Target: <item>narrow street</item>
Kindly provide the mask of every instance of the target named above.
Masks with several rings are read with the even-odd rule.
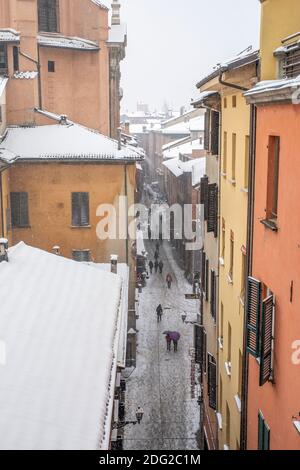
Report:
[[[184,274],[175,261],[172,248],[168,242],[164,241],[160,249],[160,258],[164,263],[163,275],[154,272],[147,281],[147,285],[143,290],[140,299],[139,313],[140,317],[137,323],[138,332],[138,342],[137,367],[127,380],[126,405],[126,419],[133,419],[137,406],[142,406],[145,414],[141,425],[129,426],[125,429],[124,447],[127,451],[137,449],[144,450],[198,450],[197,433],[199,429],[200,413],[197,398],[191,399],[191,362],[190,349],[193,345],[193,326],[182,322],[181,313],[186,312],[188,321],[195,321],[197,317],[198,300],[186,301],[183,294],[191,292],[191,287],[185,279]],[[178,346],[178,352],[167,351],[164,330],[178,331],[181,335]],[[148,253],[148,260],[154,259],[155,242],[146,242],[146,249]],[[160,302],[164,309],[161,323],[157,324],[156,307]],[[165,278],[168,271],[172,274],[173,284],[170,290],[166,287]]]

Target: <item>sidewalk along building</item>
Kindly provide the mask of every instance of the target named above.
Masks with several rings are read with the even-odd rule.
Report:
[[[201,259],[200,279],[201,293],[201,326],[195,329],[196,360],[200,365],[203,390],[203,420],[202,427],[203,445],[205,449],[212,450],[218,449],[218,419],[217,408],[218,374],[217,370],[218,358],[218,336],[217,332],[218,312],[219,249],[219,223],[218,218],[219,196],[219,160],[220,156],[219,139],[219,128],[220,96],[216,91],[201,93],[198,99],[193,102],[193,106],[206,109],[205,120],[205,130],[204,143],[206,156],[205,161],[205,173],[199,182],[198,188],[199,194],[199,200],[202,205],[203,241],[203,248],[200,255]]]
[[[250,180],[251,210],[249,216],[249,269],[246,324],[246,351],[248,355],[248,376],[246,376],[244,422],[247,426],[243,435],[243,444],[246,449],[273,450],[300,449],[300,410],[299,401],[300,379],[300,331],[299,316],[300,302],[299,298],[300,266],[299,229],[300,222],[299,205],[299,188],[300,168],[297,155],[300,143],[300,82],[299,78],[300,38],[299,27],[300,3],[293,0],[268,1],[262,2],[261,42],[261,59],[262,81],[244,95],[252,107],[256,125],[256,139],[252,148]]]
[[[120,61],[125,57],[126,37],[126,26],[121,23],[119,14],[120,4],[113,0],[112,25],[109,24],[109,9],[99,0],[34,0],[30,1],[18,0],[0,0],[0,74],[5,74],[10,78],[7,88],[7,119],[10,124],[35,123],[34,106],[59,114],[66,114],[73,120],[88,127],[96,129],[102,133],[117,138],[117,129],[120,124]]]
[[[219,284],[218,305],[219,315],[218,319],[219,355],[218,399],[219,445],[221,449],[239,450],[240,446],[243,357],[245,286],[246,282],[246,260],[248,185],[248,164],[249,160],[250,108],[246,103],[243,93],[254,85],[257,80],[257,74],[258,52],[248,49],[235,58],[218,66],[212,73],[200,81],[197,86],[201,92],[215,91],[219,93],[221,98],[221,118],[218,124],[214,123],[211,128],[215,130],[211,135],[206,125],[206,139],[218,140],[217,125],[221,127],[221,156],[219,164],[220,176],[219,189],[220,193],[219,216],[220,233],[219,244]],[[219,115],[214,113],[211,118],[218,121]]]
[[[128,236],[128,224],[132,221],[127,216],[127,206],[134,204],[136,162],[143,158],[133,147],[121,145],[116,141],[96,132],[62,118],[55,117],[59,122],[49,125],[31,127],[9,126],[0,144],[0,171],[2,183],[1,211],[2,227],[2,235],[10,240],[11,245],[22,241],[50,252],[54,246],[59,246],[62,256],[80,261],[108,262],[111,252],[119,255],[120,262],[124,262],[130,266],[129,311],[129,328],[135,328],[135,257],[131,250],[131,241]],[[118,197],[126,198],[127,202],[123,208]],[[107,228],[108,219],[107,213],[111,215],[113,223]],[[127,359],[134,364],[135,354]],[[128,349],[135,351],[134,345]]]
[[[0,261],[1,303],[0,319],[1,339],[5,346],[6,363],[1,364],[0,448],[5,450],[106,450],[112,447],[115,440],[113,429],[123,417],[119,417],[120,373],[123,368],[126,348],[127,296],[128,287],[126,278],[40,250],[20,242],[8,250],[8,261]]]

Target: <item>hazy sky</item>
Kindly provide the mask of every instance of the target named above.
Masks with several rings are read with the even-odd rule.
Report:
[[[148,102],[152,109],[161,109],[165,100],[175,108],[189,104],[191,98],[197,95],[195,85],[200,78],[212,69],[217,63],[232,57],[251,45],[258,48],[259,40],[260,4],[258,0],[121,0],[122,8],[122,21],[127,21],[128,31],[128,45],[125,59],[122,65],[122,85],[124,92],[122,106],[123,110],[135,110],[137,101]]]

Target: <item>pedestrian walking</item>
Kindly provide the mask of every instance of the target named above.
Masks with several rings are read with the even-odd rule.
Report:
[[[159,264],[159,268],[160,274],[162,274],[164,265],[162,260],[160,260]]]
[[[178,350],[178,342],[180,338],[180,333],[179,333],[175,331],[176,332],[170,332],[169,335],[171,339],[173,342],[174,352],[177,352]]]
[[[159,256],[159,252],[160,251],[156,250],[154,256],[155,260],[158,260]]]
[[[172,342],[171,338],[169,334],[166,335],[167,351],[171,351],[171,342]]]
[[[159,304],[156,310],[157,317],[157,321],[158,323],[161,322],[163,311],[162,305],[160,304]]]
[[[152,260],[149,261],[149,266],[150,274],[152,274],[154,265]]]
[[[168,288],[170,289],[173,281],[173,280],[172,276],[169,272],[166,277],[166,280]]]
[[[156,245],[156,251],[159,252],[160,246],[159,242],[157,240]]]
[[[156,260],[154,264],[155,272],[156,274],[158,272],[159,264],[158,260]]]
[[[177,352],[178,350],[178,340],[173,340],[174,352]]]

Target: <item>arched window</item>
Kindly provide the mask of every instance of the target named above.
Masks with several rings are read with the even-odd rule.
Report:
[[[38,24],[40,32],[58,32],[58,0],[38,0]]]

